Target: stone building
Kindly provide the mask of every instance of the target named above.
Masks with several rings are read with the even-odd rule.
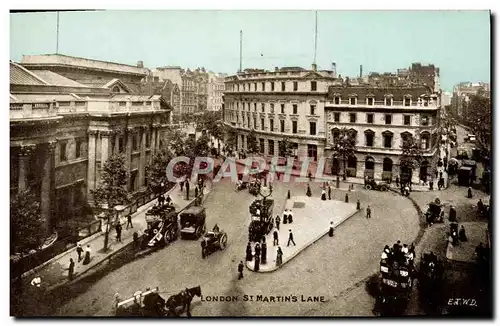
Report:
[[[326,134],[325,156],[331,159],[332,175],[343,172],[343,161],[336,159],[332,159],[332,153],[331,149],[342,128],[347,128],[356,141],[356,155],[347,160],[346,172],[347,176],[362,178],[367,175],[379,179],[394,180],[399,173],[399,160],[402,152],[401,147],[404,138],[411,135],[419,142],[423,153],[423,159],[418,173],[412,172],[414,182],[418,182],[420,178],[431,174],[431,167],[435,167],[438,159],[438,135],[440,111],[439,96],[426,86],[388,87],[382,88],[368,84],[351,85],[347,82],[342,85],[330,86],[325,106]]]
[[[452,113],[461,118],[465,117],[467,113],[467,107],[471,97],[479,93],[485,96],[490,97],[490,84],[482,82],[474,83],[469,82],[465,82],[454,86],[451,101],[451,105]]]
[[[207,111],[218,111],[222,110],[223,98],[225,88],[224,81],[227,76],[226,74],[217,74],[209,71],[208,83],[207,88],[208,93],[207,106]]]
[[[45,218],[47,231],[57,230],[61,232],[69,225],[88,220],[88,203],[92,204],[91,190],[96,188],[100,181],[100,171],[107,158],[114,153],[122,153],[125,157],[129,177],[128,184],[132,200],[147,193],[145,167],[162,142],[163,134],[170,120],[171,106],[160,96],[139,95],[128,92],[135,87],[118,79],[130,73],[131,67],[123,64],[123,73],[113,74],[109,71],[103,71],[103,67],[111,64],[76,57],[74,63],[65,56],[55,56],[64,57],[64,61],[36,64],[31,59],[26,66],[10,62],[10,159],[11,173],[10,182],[11,194],[23,189],[31,189],[40,199],[42,214]],[[105,85],[89,83],[83,84],[53,71],[64,71],[69,75],[85,81],[83,74],[87,73],[92,76],[106,75],[109,80]],[[113,63],[112,68],[119,71],[121,65]],[[78,63],[86,66],[77,67]]]
[[[294,156],[308,156],[316,159],[324,155],[325,133],[325,118],[324,105],[329,86],[340,81],[336,79],[333,71],[317,70],[314,64],[311,70],[298,67],[275,68],[273,72],[255,69],[248,69],[236,75],[227,77],[225,82],[224,105],[223,115],[225,124],[232,127],[237,137],[237,149],[247,149],[247,137],[251,129],[256,131],[261,154],[279,156],[279,143],[287,135],[294,146]]]

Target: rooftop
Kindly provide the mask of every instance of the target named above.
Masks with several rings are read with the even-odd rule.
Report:
[[[39,85],[52,86],[75,87],[88,87],[75,81],[74,81],[56,73],[46,70],[41,70],[31,71],[20,65],[14,62],[10,62],[10,84],[19,85]]]

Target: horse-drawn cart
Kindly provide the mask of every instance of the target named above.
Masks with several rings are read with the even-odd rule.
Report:
[[[227,243],[227,234],[223,230],[219,230],[217,226],[217,229],[206,233],[202,238],[201,242],[202,254],[202,259],[218,250],[225,250]]]

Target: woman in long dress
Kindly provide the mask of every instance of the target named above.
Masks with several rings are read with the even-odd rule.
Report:
[[[90,263],[90,258],[91,260],[90,256],[91,252],[90,246],[89,244],[85,250],[85,254],[83,262],[83,265],[86,265]]]
[[[251,261],[253,259],[252,254],[252,250],[250,242],[247,244],[246,253],[246,261]]]
[[[279,248],[278,246],[277,252],[276,265],[279,266],[282,264],[282,257],[283,253],[280,246]]]
[[[324,189],[323,188],[321,195],[321,200],[326,200],[326,193]]]

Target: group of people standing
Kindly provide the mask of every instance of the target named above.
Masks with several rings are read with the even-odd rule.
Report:
[[[254,247],[254,249],[252,252],[252,246],[250,242],[248,242],[246,250],[246,261],[252,261],[253,258],[254,260],[254,271],[259,271],[261,262],[263,264],[267,264],[267,245],[264,237],[261,242],[257,242]]]
[[[381,260],[404,262],[404,263],[409,264],[413,263],[415,256],[415,246],[412,244],[409,246],[406,244],[401,245],[401,241],[398,240],[392,247],[392,248],[387,245],[384,248],[383,252],[381,256]]]

